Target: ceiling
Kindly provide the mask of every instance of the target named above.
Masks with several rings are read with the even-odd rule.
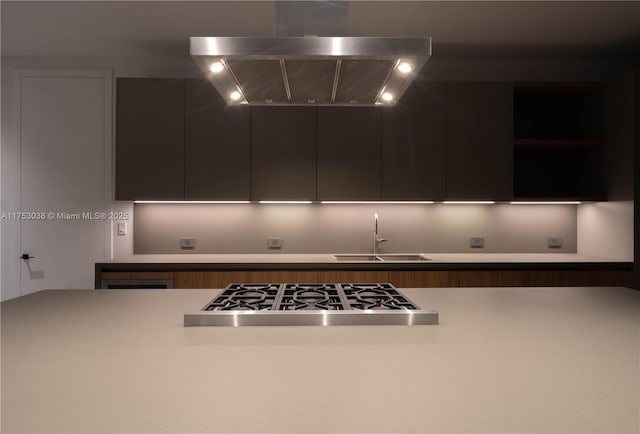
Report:
[[[346,36],[431,36],[433,40],[433,59],[578,59],[602,60],[611,59],[637,61],[640,57],[640,1],[615,2],[504,1],[493,2],[477,1],[353,1],[348,4]],[[275,3],[271,1],[193,1],[1,1],[2,55],[103,56],[189,56],[189,36],[275,36]]]

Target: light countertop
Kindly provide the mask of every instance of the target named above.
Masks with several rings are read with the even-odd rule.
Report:
[[[324,253],[314,254],[301,254],[274,253],[270,254],[138,254],[118,258],[102,262],[107,263],[304,263],[345,263],[337,261],[333,254]],[[569,253],[427,253],[420,253],[430,259],[426,263],[615,263],[626,262],[616,259],[580,255]]]
[[[2,432],[13,433],[122,433],[307,432],[572,433],[639,433],[640,425],[640,292],[623,288],[418,288],[401,290],[422,308],[440,311],[439,326],[273,327],[182,327],[184,312],[201,309],[219,290],[71,290],[45,291],[2,302]]]
[[[326,253],[312,254],[293,254],[283,253],[261,254],[137,254],[96,263],[96,276],[105,271],[177,271],[284,270],[386,270],[395,271],[460,270],[532,270],[539,269],[604,270],[631,271],[632,262],[617,259],[588,256],[566,253],[425,253],[420,254],[430,259],[425,261],[338,261],[333,254]]]

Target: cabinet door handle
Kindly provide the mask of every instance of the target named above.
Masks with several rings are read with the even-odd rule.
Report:
[[[30,256],[29,254],[25,253],[20,256],[20,258],[23,260],[27,260],[31,258],[34,258],[34,256]]]

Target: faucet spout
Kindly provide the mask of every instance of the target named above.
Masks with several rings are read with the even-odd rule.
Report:
[[[378,231],[378,214],[374,212],[374,224],[373,245],[373,256],[377,255],[378,244],[382,243],[387,241],[387,239],[380,237]]]

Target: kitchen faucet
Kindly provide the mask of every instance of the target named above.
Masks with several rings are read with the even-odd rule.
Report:
[[[373,256],[377,255],[377,247],[379,243],[385,242],[388,240],[387,239],[379,237],[378,230],[378,214],[374,212],[374,226],[373,247]]]

